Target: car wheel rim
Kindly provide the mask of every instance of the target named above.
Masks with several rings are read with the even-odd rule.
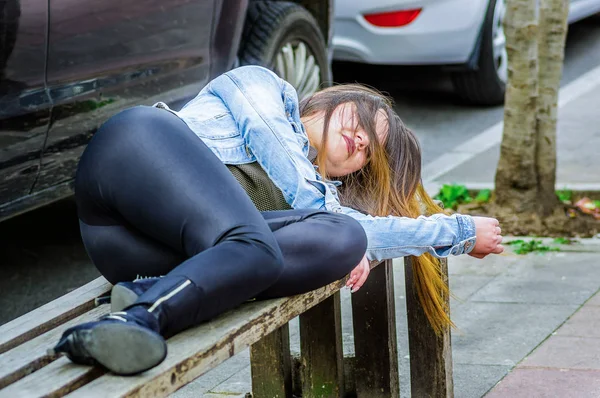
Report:
[[[497,73],[499,79],[506,83],[508,71],[507,64],[506,38],[503,25],[505,10],[505,0],[497,0],[495,6],[493,18],[492,35],[492,41],[493,55]]]
[[[302,41],[295,43],[288,43],[284,45],[278,53],[275,60],[275,72],[283,79],[293,85],[297,92],[300,100],[316,91],[321,83],[320,72],[320,68],[315,59],[314,55]]]

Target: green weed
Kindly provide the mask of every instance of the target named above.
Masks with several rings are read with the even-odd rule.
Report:
[[[573,194],[572,190],[564,189],[565,190],[560,190],[556,191],[557,196],[561,202],[569,202],[572,200]]]
[[[566,245],[570,245],[578,242],[577,241],[577,240],[565,237],[558,237],[553,240],[553,243],[557,244]]]
[[[534,240],[526,241],[519,239],[511,241],[504,243],[515,247],[514,253],[522,255],[532,252],[542,252],[561,251],[561,249],[557,247],[552,247],[543,245],[541,240]]]
[[[480,191],[479,191],[477,195],[474,200],[479,203],[486,203],[490,201],[491,195],[491,190],[489,189],[484,189]]]
[[[433,198],[443,202],[445,208],[450,208],[456,210],[459,205],[473,202],[484,203],[489,202],[491,195],[491,190],[487,189],[479,191],[475,198],[472,197],[469,191],[464,185],[450,184],[444,184],[439,193]]]

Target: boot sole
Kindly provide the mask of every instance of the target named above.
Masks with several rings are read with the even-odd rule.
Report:
[[[110,301],[111,305],[111,312],[119,312],[123,310],[136,302],[139,296],[131,290],[118,284],[112,288]]]
[[[126,376],[138,374],[154,367],[162,362],[167,354],[167,346],[163,338],[158,334],[148,329],[135,325],[123,323],[108,323],[80,332],[80,341],[90,356],[113,373]]]

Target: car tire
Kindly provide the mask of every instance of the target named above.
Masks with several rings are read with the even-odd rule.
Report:
[[[507,60],[504,34],[502,25],[504,9],[504,0],[490,0],[487,11],[481,38],[479,57],[476,70],[465,72],[457,72],[452,75],[453,84],[458,95],[465,100],[471,103],[483,105],[498,105],[504,103],[507,73],[506,64]],[[504,39],[502,50],[494,49],[494,42],[500,43]]]
[[[327,54],[326,42],[315,18],[303,7],[292,2],[252,1],[249,4],[238,56],[240,65],[261,65],[272,70],[295,87],[300,99],[311,94],[321,87],[329,85],[331,81],[331,67]]]

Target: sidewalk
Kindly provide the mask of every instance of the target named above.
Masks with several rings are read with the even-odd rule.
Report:
[[[515,398],[546,397],[586,397],[595,398],[600,396],[600,294],[596,294],[587,302],[566,322],[521,363],[486,396],[486,398],[510,397]]]
[[[512,324],[510,334],[493,326],[493,315],[472,312],[464,322],[483,322],[497,339],[497,344],[487,339],[484,344],[468,333],[463,337],[468,350],[484,358],[498,346],[503,346],[517,354],[516,367],[487,394],[486,398],[557,397],[600,398],[600,297],[597,273],[600,268],[600,239],[591,239],[571,247],[563,247],[563,252],[550,254],[521,256],[517,263],[510,265],[509,257],[493,259],[508,268],[471,297],[464,305],[484,301],[496,301],[510,308],[510,301],[536,312],[530,315],[508,312],[506,321]],[[563,189],[600,191],[600,115],[597,111],[600,98],[596,73],[583,95],[575,95],[559,109],[557,144],[557,189]],[[427,181],[428,189],[432,190],[444,183],[458,182],[472,188],[493,188],[494,175],[501,147],[497,144],[483,150],[476,150],[463,162],[458,161],[443,174],[434,168],[429,169],[436,177]],[[454,340],[455,364],[460,364],[464,357],[460,338]],[[455,389],[456,397],[477,397],[476,392],[466,389],[462,390],[459,383]],[[457,307],[453,314],[460,328],[463,312]],[[480,368],[474,368],[471,375],[475,377],[484,374]],[[558,322],[557,327],[548,334],[552,318]],[[487,260],[480,265],[488,269],[491,263]],[[534,350],[529,350],[534,340],[539,341]],[[454,283],[466,274],[459,272],[462,276],[453,276]],[[511,345],[503,342],[508,336],[512,339]],[[536,317],[543,317],[543,323],[537,324]]]
[[[539,254],[517,255],[511,252],[479,261],[467,256],[451,257],[449,264],[451,290],[460,300],[451,302],[452,317],[458,327],[452,336],[455,397],[460,398],[503,398],[534,397],[571,398],[600,397],[600,246],[600,238],[583,240],[577,244],[561,247],[562,251]],[[558,188],[568,187],[600,190],[600,157],[597,153],[600,146],[600,89],[583,90],[571,90],[569,99],[559,111],[558,156]],[[491,187],[499,153],[498,126],[451,152],[445,160],[424,169],[424,177],[428,187],[454,182],[473,187]],[[199,397],[244,397],[251,389],[248,351],[245,351],[174,394],[176,398]],[[401,391],[401,398],[410,397],[409,364],[403,265],[400,259],[394,266]],[[353,353],[350,302],[350,292],[342,290],[342,306],[344,349],[346,355]],[[292,352],[299,353],[298,323],[291,322]],[[492,136],[497,138],[493,144],[487,139]]]

